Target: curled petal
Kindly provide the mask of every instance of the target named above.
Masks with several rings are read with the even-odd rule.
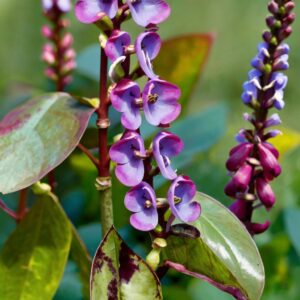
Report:
[[[151,124],[155,126],[163,125],[167,125],[176,119],[180,113],[181,109],[181,105],[177,102],[181,94],[180,90],[177,86],[162,80],[150,80],[146,85],[143,92],[143,106],[146,119]]]
[[[159,35],[155,32],[144,32],[146,33],[141,33],[138,37],[135,44],[135,48],[138,60],[141,68],[147,76],[151,79],[157,78],[158,77],[153,71],[152,61],[158,54],[160,50],[161,46],[161,40]]]
[[[153,146],[153,152],[155,159],[162,174],[166,179],[173,180],[178,176],[171,166],[170,158],[179,154],[182,150],[184,145],[181,139],[177,136],[171,133],[167,132],[161,132],[154,137]]]
[[[185,176],[179,176],[173,182],[169,189],[168,194],[168,201],[173,215],[179,219],[184,222],[192,222],[196,220],[199,216],[201,212],[201,207],[199,203],[193,200],[195,196],[196,192],[196,188],[195,184],[191,181],[189,177]]]
[[[112,34],[107,41],[105,48],[105,52],[108,57],[111,61],[114,61],[120,57],[125,55],[126,53],[125,54],[126,47],[130,46],[131,40],[130,35],[126,32],[118,30],[114,30]]]
[[[79,0],[76,4],[75,9],[75,13],[77,18],[80,22],[90,24],[88,23],[93,23],[100,20],[106,15],[110,18],[114,18],[115,17],[118,10],[118,0]]]
[[[129,6],[134,20],[138,25],[145,27],[151,24],[158,24],[162,22],[168,18],[170,14],[171,10],[169,5],[163,0],[141,0],[137,1],[127,0]]]

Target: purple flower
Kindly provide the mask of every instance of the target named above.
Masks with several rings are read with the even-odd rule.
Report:
[[[155,32],[144,32],[146,33],[141,33],[138,37],[135,43],[135,48],[137,56],[140,66],[144,72],[150,79],[154,79],[158,77],[153,71],[152,62],[158,54],[160,50],[161,46],[161,40],[159,35]]]
[[[117,13],[118,9],[118,0],[79,0],[76,4],[75,9],[75,13],[77,18],[80,22],[90,24],[88,23],[93,23],[100,20],[106,15],[111,19],[115,17]]]
[[[229,171],[237,171],[244,163],[251,153],[253,149],[253,144],[249,143],[243,143],[233,148],[230,153],[230,156],[226,163],[226,166]]]
[[[184,222],[192,222],[196,220],[199,216],[201,212],[201,207],[199,203],[193,200],[196,194],[196,187],[189,177],[185,176],[178,176],[173,182],[168,192],[168,201],[173,215],[177,218]]]
[[[247,191],[252,175],[253,171],[253,167],[248,164],[249,163],[244,163],[234,175],[232,178],[232,182],[237,192],[241,192],[243,193]]]
[[[164,177],[170,180],[174,180],[177,176],[176,172],[172,169],[170,158],[179,154],[183,150],[184,145],[181,139],[177,136],[171,133],[167,132],[159,132],[155,137],[153,143],[153,153],[154,157],[161,172]]]
[[[259,177],[256,181],[256,186],[257,194],[259,198],[266,208],[269,209],[273,207],[275,203],[276,199],[275,195],[271,187],[266,179],[262,177]]]
[[[275,177],[279,176],[281,173],[281,168],[276,157],[273,154],[265,145],[267,143],[259,143],[258,146],[259,159],[263,169],[265,177],[269,180],[271,180]]]
[[[48,12],[50,11],[56,6],[60,11],[65,13],[71,10],[71,0],[42,0],[43,11]]]
[[[269,119],[265,122],[265,128],[266,128],[279,125],[281,124],[281,120],[279,115],[278,114],[274,114],[272,115],[271,115]]]
[[[239,219],[239,220],[243,221],[246,220],[248,213],[248,209],[247,202],[243,200],[237,199],[239,200],[237,200],[229,206],[230,211],[236,215]]]
[[[138,84],[128,79],[124,79],[118,83],[112,91],[110,96],[112,105],[117,111],[122,112],[121,122],[124,127],[130,130],[135,130],[139,128],[141,124],[142,118],[141,120],[140,108],[142,105],[141,93]]]
[[[130,218],[130,222],[133,227],[139,230],[144,231],[149,231],[154,230],[158,223],[158,215],[156,207],[156,196],[154,191],[148,183],[142,182],[140,184],[134,187],[126,194],[125,199],[125,205],[128,210],[134,213]]]
[[[246,224],[246,226],[251,235],[260,234],[266,231],[270,226],[270,221],[266,221],[266,222],[261,224],[259,223],[250,223]]]
[[[131,41],[130,35],[126,32],[118,30],[114,30],[108,40],[105,47],[105,52],[108,58],[113,62],[120,57],[125,55],[126,53],[126,48],[130,45]]]
[[[281,56],[276,59],[273,65],[273,71],[287,70],[289,68],[289,64],[288,61],[289,57],[288,54],[285,54]]]
[[[181,94],[180,90],[177,86],[162,80],[149,80],[144,89],[142,97],[143,99],[143,107],[146,119],[151,124],[155,126],[163,125],[167,125],[176,119],[180,113],[181,109],[181,105],[177,102]]]
[[[257,99],[257,88],[254,82],[250,81],[246,81],[243,86],[243,90],[242,99],[245,104],[250,104],[252,101]]]
[[[146,156],[146,153],[143,140],[141,136],[137,133],[132,131],[128,131],[123,135],[122,139],[114,144],[111,148],[109,152],[110,157],[113,161],[117,163],[115,172],[117,177],[121,183],[127,186],[134,186],[139,184],[143,180],[144,174],[144,165],[143,160]]]
[[[130,8],[132,16],[135,22],[139,25],[145,27],[151,24],[158,24],[162,22],[168,18],[170,14],[171,10],[169,5],[163,0],[126,0]]]

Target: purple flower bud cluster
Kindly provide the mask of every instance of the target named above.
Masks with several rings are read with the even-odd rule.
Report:
[[[183,150],[183,142],[179,137],[167,131],[163,130],[155,136],[151,145],[147,148],[140,133],[143,115],[150,125],[166,128],[179,116],[182,107],[178,102],[181,94],[180,89],[173,84],[159,78],[153,69],[152,62],[159,53],[161,46],[161,39],[157,31],[157,25],[167,19],[170,13],[170,6],[163,0],[128,0],[124,1],[112,0],[78,0],[75,9],[77,18],[84,23],[97,23],[106,17],[110,18],[114,28],[105,32],[105,36],[101,38],[101,44],[107,57],[112,61],[109,73],[111,77],[112,84],[109,89],[109,96],[112,107],[121,114],[121,122],[125,130],[120,140],[111,146],[109,153],[111,160],[116,163],[115,173],[120,182],[126,186],[131,187],[125,198],[125,206],[133,213],[130,220],[132,226],[141,231],[152,231],[159,225],[166,231],[176,217],[184,222],[193,222],[199,217],[201,209],[199,203],[195,202],[196,186],[187,176],[178,175],[172,166],[171,159]],[[136,24],[146,28],[145,32],[140,33],[133,44],[130,34],[121,30],[121,23],[131,15]],[[159,174],[171,181],[170,187],[166,198],[157,198],[153,185],[153,177]],[[140,67],[131,71],[130,64],[131,55],[135,55]],[[134,79],[146,76],[148,81],[142,88]],[[118,68],[122,69],[121,76],[117,78],[113,74],[117,73]],[[168,220],[164,217],[170,208]]]
[[[51,24],[42,26],[42,35],[49,41],[44,45],[42,53],[42,59],[48,66],[45,71],[45,75],[50,79],[55,82],[57,91],[61,91],[71,82],[72,78],[71,74],[76,66],[75,59],[76,54],[72,47],[73,43],[73,37],[69,32],[65,33],[64,31],[68,26],[68,21],[62,18],[64,14],[70,11],[71,7],[71,0],[42,0],[42,6],[44,14]]]
[[[291,25],[296,17],[292,11],[295,5],[293,0],[274,0],[269,3],[268,7],[271,14],[265,21],[270,30],[263,32],[263,42],[258,45],[258,53],[251,63],[253,68],[248,75],[248,81],[243,84],[242,101],[253,110],[252,114],[245,113],[243,118],[255,128],[247,130],[242,128],[236,137],[239,144],[231,150],[226,166],[232,177],[225,189],[225,193],[236,200],[230,208],[246,226],[252,235],[264,232],[270,225],[269,221],[262,224],[252,223],[252,214],[256,208],[263,206],[268,210],[274,206],[276,198],[270,184],[270,182],[281,174],[281,168],[278,161],[279,153],[268,140],[282,133],[278,130],[273,130],[269,128],[281,124],[280,116],[276,112],[269,116],[269,111],[273,109],[280,110],[284,108],[284,90],[287,85],[288,77],[281,72],[289,69],[288,56],[290,49],[284,41],[292,32]]]

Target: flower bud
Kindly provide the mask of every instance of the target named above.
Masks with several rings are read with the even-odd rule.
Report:
[[[248,143],[244,143],[242,144],[241,144],[232,149],[230,156],[226,163],[226,166],[229,171],[237,171],[244,163],[251,153],[253,149],[253,144]]]
[[[48,39],[52,39],[53,37],[53,33],[52,29],[48,26],[42,26],[42,27],[41,31],[43,36]]]
[[[238,192],[246,192],[252,176],[253,170],[252,166],[246,163],[244,163],[244,164],[235,174],[232,179],[233,182]]]
[[[279,8],[278,4],[274,1],[271,1],[268,6],[269,12],[273,14],[277,14],[279,12]]]
[[[71,47],[73,43],[73,37],[71,33],[66,33],[63,38],[60,45],[62,48],[67,49]]]
[[[266,231],[270,226],[270,221],[266,221],[265,223],[261,224],[257,223],[253,223],[247,224],[247,228],[249,232],[253,235],[258,234],[260,234]]]
[[[267,180],[261,177],[259,177],[256,181],[255,183],[256,185],[257,194],[259,198],[264,205],[268,210],[274,206],[276,199],[275,195],[272,189]]]
[[[269,149],[263,145],[266,143],[262,143],[258,145],[259,158],[264,171],[265,176],[268,180],[272,180],[274,177],[278,177],[281,173],[281,168],[276,158],[273,154]]]

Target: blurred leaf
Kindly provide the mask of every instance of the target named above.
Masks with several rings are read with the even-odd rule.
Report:
[[[39,299],[48,300],[52,299],[62,277],[67,260],[70,248],[72,235],[70,222],[58,203],[58,201],[54,195],[45,195],[40,197],[23,221],[21,222],[5,244],[0,257],[0,299],[19,300],[19,299],[34,300]]]
[[[82,51],[77,57],[77,72],[78,72],[86,76],[91,79],[96,80],[94,81],[99,81],[100,59],[100,47],[99,42],[98,44],[94,44],[89,46]]]
[[[155,71],[161,78],[179,86],[182,92],[181,103],[185,109],[188,100],[200,76],[206,62],[212,46],[214,38],[212,34],[193,34],[189,35],[181,36],[164,41],[160,52],[157,58],[153,62]]]
[[[146,263],[131,250],[123,241],[113,227],[105,237],[98,249],[94,259],[92,268],[91,291],[91,300],[97,300],[99,299],[104,300],[115,299],[132,300],[149,300],[162,299],[160,284],[158,279],[155,274]]]
[[[71,255],[72,259],[74,260],[78,267],[82,284],[82,293],[85,300],[89,300],[89,287],[90,271],[92,263],[92,261],[87,249],[76,230],[72,225],[72,234]]]
[[[233,214],[221,204],[215,200],[199,192],[195,198],[201,203],[202,209],[202,216],[193,224],[200,232],[202,236],[198,239],[194,239],[180,238],[172,236],[168,238],[168,246],[164,251],[164,257],[168,266],[182,273],[202,279],[214,285],[220,289],[233,295],[238,299],[243,300],[247,299],[252,300],[260,299],[264,285],[264,268],[257,248],[253,240],[245,228]]]
[[[300,133],[288,128],[283,128],[282,131],[283,131],[283,135],[278,135],[276,138],[272,139],[272,142],[277,149],[278,149],[280,154],[284,155],[288,152],[293,150],[298,147],[299,147],[300,143]]]
[[[11,112],[4,118],[0,124],[0,149],[2,157],[0,164],[0,192],[5,194],[13,192],[29,186],[43,177],[67,158],[77,145],[87,126],[90,117],[95,109],[81,104],[66,93],[52,93],[37,97]]]
[[[295,209],[290,208],[292,209],[287,209],[284,211],[284,215],[286,230],[294,247],[300,257],[300,234],[299,230],[300,226],[300,210],[293,208]]]

